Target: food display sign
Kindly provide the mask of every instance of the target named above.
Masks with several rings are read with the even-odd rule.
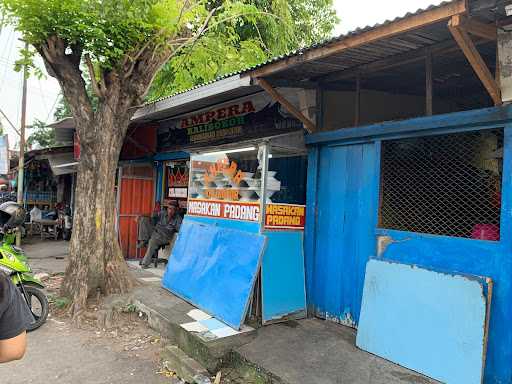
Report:
[[[259,203],[224,201],[216,200],[194,199],[189,199],[187,213],[188,215],[208,217],[245,221],[258,222],[260,217],[260,207]]]
[[[276,204],[267,204],[266,209],[265,228],[270,229],[304,229],[305,223],[305,205]]]
[[[260,207],[259,203],[198,199],[189,199],[187,213],[188,215],[226,219],[254,222],[259,222],[260,216]],[[266,229],[294,229],[303,230],[305,223],[305,205],[275,204],[267,204],[265,226]]]
[[[286,112],[279,103],[272,100],[265,92],[215,106],[215,108],[209,108],[161,122],[158,129],[158,150],[161,151],[179,148],[229,143],[243,138],[244,140],[286,133],[302,129],[301,123]],[[285,92],[291,102],[298,105],[298,97],[293,91],[289,94]]]

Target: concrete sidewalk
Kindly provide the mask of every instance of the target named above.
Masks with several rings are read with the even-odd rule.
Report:
[[[147,281],[134,292],[133,299],[137,306],[148,315],[149,325],[165,335],[191,357],[199,362],[213,373],[223,369],[236,369],[247,383],[326,384],[402,384],[409,383],[428,384],[437,382],[417,373],[406,369],[363,351],[355,347],[355,330],[330,322],[317,319],[307,319],[266,326],[252,332],[210,341],[206,341],[195,333],[185,330],[179,325],[191,321],[187,314],[194,307],[160,287],[158,279],[151,280],[151,270],[141,270],[132,266],[133,271],[141,282]]]
[[[165,266],[160,264],[158,269],[151,268],[146,270],[140,269],[137,262],[128,262],[130,269],[141,284],[131,293],[131,300],[140,310],[147,314],[149,325],[166,337],[188,355],[200,363],[212,373],[234,371],[239,383],[331,384],[398,384],[415,383],[424,384],[437,383],[432,380],[360,350],[355,347],[355,331],[349,328],[319,319],[307,319],[266,326],[254,331],[228,337],[207,341],[197,333],[187,331],[179,325],[193,320],[186,314],[195,307],[161,288],[161,279]],[[35,270],[55,273],[64,271],[67,261],[68,242],[46,241],[23,245]]]

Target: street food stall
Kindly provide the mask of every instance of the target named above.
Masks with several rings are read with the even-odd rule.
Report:
[[[259,94],[163,123],[167,130],[159,130],[159,142],[182,140],[189,143],[190,159],[178,165],[171,161],[167,167],[167,197],[181,200],[187,191],[187,212],[163,280],[164,287],[233,327],[240,328],[247,316],[261,324],[304,317],[306,313],[304,274],[303,234],[305,222],[306,180],[307,160],[301,124],[286,113],[279,104],[270,100],[265,93]],[[237,313],[239,317],[231,322],[222,315]],[[203,296],[205,283],[211,288],[209,297]],[[188,177],[188,187],[177,184]],[[212,268],[198,270],[206,261]],[[227,302],[237,304],[225,306]],[[241,247],[235,250],[237,242]],[[196,276],[192,282],[190,276]],[[197,291],[193,286],[197,282]]]

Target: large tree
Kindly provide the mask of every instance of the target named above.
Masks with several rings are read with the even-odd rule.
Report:
[[[85,309],[87,298],[99,291],[106,294],[124,292],[132,287],[133,281],[121,254],[114,227],[115,196],[114,191],[116,167],[126,131],[137,106],[141,104],[154,77],[163,64],[183,49],[195,45],[209,29],[221,24],[253,23],[260,14],[254,6],[242,2],[225,0],[220,7],[211,8],[207,0],[0,0],[0,4],[9,20],[43,59],[48,73],[57,79],[75,120],[81,149],[81,156],[78,168],[74,228],[70,249],[70,258],[62,290],[73,302],[72,310],[75,315]],[[93,90],[98,99],[96,111],[87,90],[83,72],[84,66],[89,73]],[[227,45],[233,40],[231,28],[226,28],[225,34],[218,35]]]

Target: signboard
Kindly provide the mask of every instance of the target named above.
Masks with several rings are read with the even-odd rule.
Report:
[[[260,207],[259,203],[255,203],[247,202],[248,203],[238,202],[213,200],[197,199],[189,199],[187,213],[189,215],[227,219],[247,221],[254,222],[258,222],[260,217]]]
[[[189,170],[186,161],[175,161],[167,164],[166,169],[166,179],[167,197],[174,199],[186,199],[188,196],[188,192]]]
[[[296,131],[302,129],[302,124],[290,115],[277,103],[270,98],[267,93],[263,92],[258,94],[239,99],[210,108],[197,111],[192,114],[183,115],[176,118],[160,122],[158,133],[158,151],[187,147],[200,146],[233,142],[243,138],[244,140],[281,134]],[[284,92],[293,104],[299,105],[296,93]]]
[[[304,229],[305,223],[305,215],[306,207],[303,205],[277,204],[267,204],[265,222],[265,228],[270,229]]]
[[[258,222],[260,218],[260,205],[256,202],[247,202],[227,201],[200,199],[189,199],[187,214],[189,215],[254,222]],[[303,230],[305,223],[305,205],[275,204],[267,204],[267,208],[265,224],[265,229],[294,229]]]
[[[0,174],[5,175],[9,173],[9,154],[8,135],[2,135],[4,136],[0,136]]]
[[[169,192],[168,197],[171,198],[185,198],[185,200],[188,196],[188,188],[169,188]]]

